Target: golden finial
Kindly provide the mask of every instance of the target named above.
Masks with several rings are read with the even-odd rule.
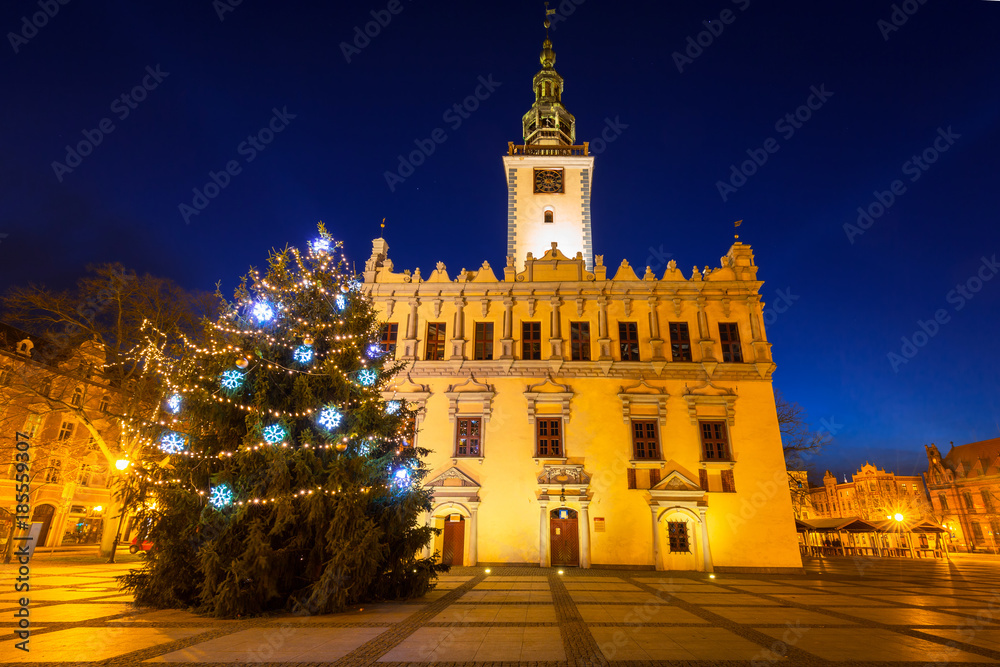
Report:
[[[382,238],[384,234],[385,224],[386,217],[385,219],[384,217],[380,225],[381,229],[380,238]]]

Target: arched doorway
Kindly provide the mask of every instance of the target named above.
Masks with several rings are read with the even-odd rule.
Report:
[[[580,551],[578,517],[577,512],[572,509],[563,507],[555,509],[550,512],[550,543],[551,563],[553,567],[561,566],[578,567],[580,563]]]
[[[660,567],[664,570],[693,571],[711,571],[711,565],[706,563],[703,541],[704,524],[701,515],[685,507],[673,507],[660,512],[657,524],[658,540],[660,551]]]
[[[464,564],[465,537],[465,518],[459,514],[454,514],[445,518],[441,556],[441,562],[445,564],[460,566]]]
[[[42,527],[37,540],[36,546],[44,546],[46,543],[47,536],[51,526],[55,510],[52,505],[42,504],[35,508],[32,515],[31,523],[41,523]]]

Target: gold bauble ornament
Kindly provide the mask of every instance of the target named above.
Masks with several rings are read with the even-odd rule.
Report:
[[[347,450],[348,446],[345,442],[340,442],[335,445],[335,449],[339,452],[343,452]]]
[[[314,344],[314,338],[310,336],[306,336],[308,337],[303,338],[303,341],[304,345],[311,346]]]
[[[346,293],[350,291],[350,286],[347,284],[343,284],[340,288],[343,293]]]
[[[246,369],[249,365],[249,359],[245,357],[242,357],[236,360],[236,366],[241,369]]]

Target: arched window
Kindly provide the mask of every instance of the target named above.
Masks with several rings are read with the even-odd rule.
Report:
[[[554,212],[551,210],[546,210],[544,213],[544,223],[554,223]]]
[[[938,494],[939,502],[941,511],[945,512],[949,511],[948,503],[946,494],[942,492]]]

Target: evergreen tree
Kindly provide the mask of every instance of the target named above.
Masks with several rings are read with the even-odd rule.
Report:
[[[154,543],[143,568],[121,578],[138,603],[160,607],[191,607],[222,618],[304,607],[313,613],[332,612],[361,601],[422,596],[442,566],[417,556],[434,530],[417,522],[420,512],[431,509],[429,492],[418,485],[426,472],[420,458],[429,452],[413,447],[407,424],[411,415],[403,402],[383,400],[380,388],[398,368],[388,366],[376,341],[379,327],[370,300],[363,295],[335,244],[321,224],[319,236],[304,254],[294,248],[272,253],[265,277],[252,268],[216,321],[206,323],[205,346],[186,344],[175,358],[163,352],[171,348],[155,340],[142,352],[148,372],[161,375],[165,390],[159,419],[146,426],[150,454],[137,463],[122,493],[140,506],[139,531]]]

